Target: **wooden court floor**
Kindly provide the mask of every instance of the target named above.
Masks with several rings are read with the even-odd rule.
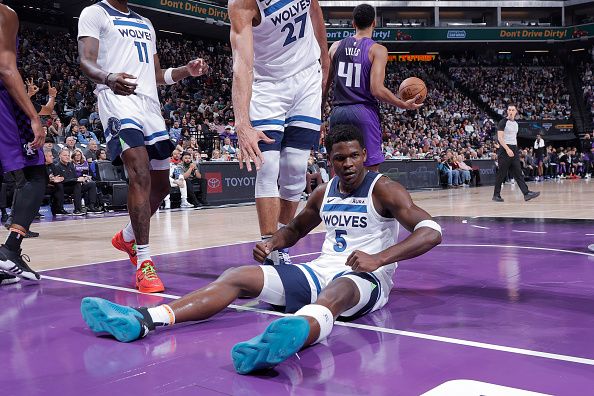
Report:
[[[491,202],[493,187],[467,188],[414,192],[412,196],[417,204],[434,216],[491,217],[583,219],[594,219],[594,181],[584,180],[562,180],[536,183],[529,183],[529,189],[542,192],[540,197],[526,203],[516,185],[504,185],[502,192],[505,203]],[[151,251],[152,255],[258,240],[259,234],[255,205],[183,211],[160,211],[153,217],[151,227]],[[51,222],[45,221],[33,224],[31,229],[42,234],[39,238],[25,240],[23,246],[24,252],[30,256],[32,267],[39,270],[56,268],[121,259],[125,258],[122,253],[112,248],[110,241],[114,233],[127,223],[127,216],[105,217],[101,216]]]

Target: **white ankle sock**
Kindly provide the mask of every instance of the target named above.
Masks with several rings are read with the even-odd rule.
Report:
[[[137,253],[137,269],[139,269],[142,263],[147,260],[151,260],[150,248],[148,244],[146,245],[136,245]]]
[[[123,229],[122,231],[123,233],[123,238],[125,242],[129,242],[136,239],[135,238],[134,232],[130,221]]]
[[[169,326],[175,324],[175,315],[173,310],[169,306],[164,304],[157,307],[148,308],[148,312],[155,326]]]

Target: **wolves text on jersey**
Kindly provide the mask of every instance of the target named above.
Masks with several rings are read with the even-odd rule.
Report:
[[[311,0],[301,0],[292,5],[288,8],[276,15],[271,18],[275,26],[277,26],[281,23],[297,16],[302,13],[307,11],[311,3]]]
[[[326,226],[343,227],[348,227],[367,228],[367,217],[359,215],[328,214],[324,214],[323,219]]]

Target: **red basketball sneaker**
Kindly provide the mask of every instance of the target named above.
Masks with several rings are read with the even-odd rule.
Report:
[[[113,247],[128,254],[130,260],[134,266],[137,266],[137,258],[136,245],[134,240],[130,241],[131,242],[126,242],[123,237],[123,231],[119,231],[112,239],[112,243]]]
[[[164,286],[162,282],[159,278],[156,272],[153,262],[149,260],[143,261],[140,267],[136,272],[136,287],[140,292],[147,293],[155,293],[164,291]]]

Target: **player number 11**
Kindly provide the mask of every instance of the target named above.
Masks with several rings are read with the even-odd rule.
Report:
[[[136,46],[138,53],[139,58],[139,62],[143,63],[149,63],[148,52],[147,45],[145,42],[141,42],[135,41],[134,44]]]

